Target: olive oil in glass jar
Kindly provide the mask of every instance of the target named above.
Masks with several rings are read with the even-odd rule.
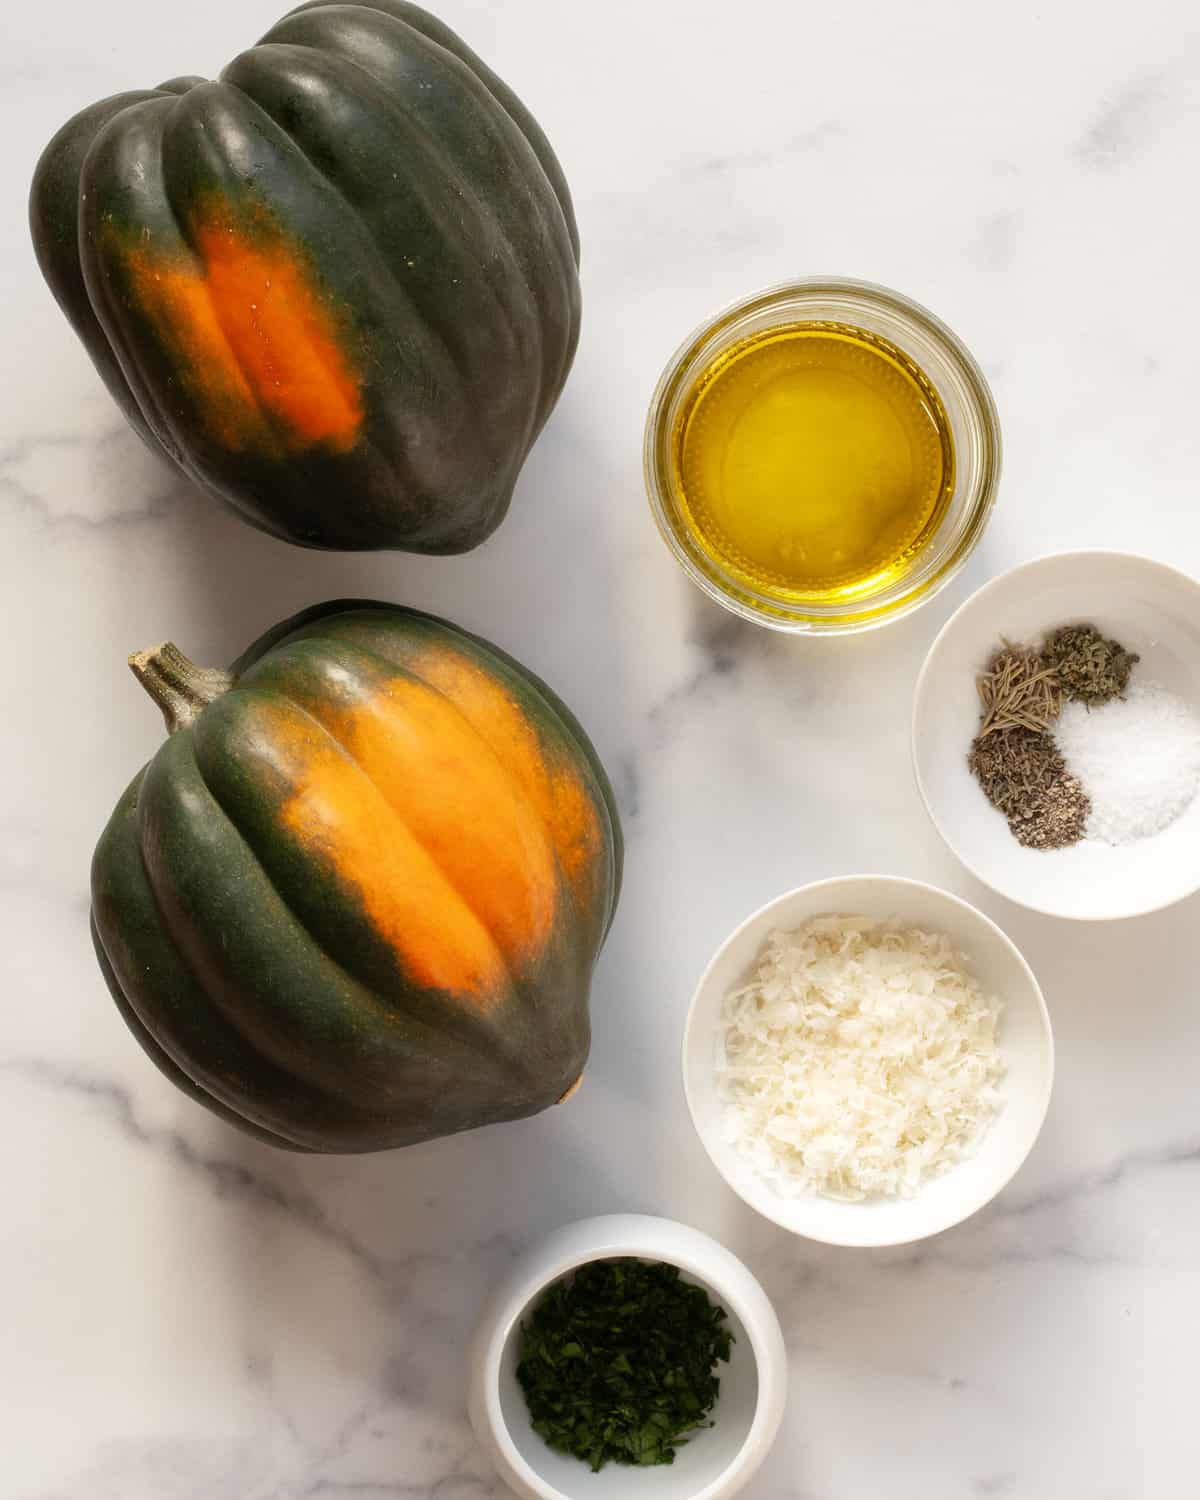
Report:
[[[775,289],[734,307],[705,326],[682,348],[660,382],[647,426],[646,478],[659,527],[686,570],[718,601],[742,615],[782,629],[846,631],[898,617],[932,594],[964,561],[990,514],[999,467],[999,434],[990,394],[972,358],[944,325],[904,298],[862,283],[829,281]]]
[[[938,394],[917,366],[895,344],[845,324],[798,324],[753,336],[717,357],[699,380],[676,422],[675,447],[682,502],[699,545],[725,566],[763,588],[799,598],[846,599],[872,592],[901,571],[944,514],[954,483],[953,437]]]

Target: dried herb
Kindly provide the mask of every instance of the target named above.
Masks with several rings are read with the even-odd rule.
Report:
[[[1034,731],[1046,730],[1061,711],[1062,697],[1056,667],[1045,664],[1039,651],[1005,642],[1003,648],[992,657],[984,673],[977,678],[977,687],[982,707],[982,718],[978,734],[980,738],[1014,728],[1022,728]]]
[[[1090,811],[1090,800],[1080,782],[1068,772],[1066,763],[1050,733],[1016,726],[974,739],[967,761],[992,805],[1004,814],[1015,837],[1025,847],[1042,850],[1062,848],[1082,839]]]
[[[1133,667],[1140,659],[1137,654],[1129,652],[1116,641],[1105,637],[1094,625],[1084,624],[1059,627],[1047,636],[1041,651],[1042,663],[1057,676],[1066,697],[1093,706],[1098,706],[1124,694]]]
[[[676,1267],[626,1258],[589,1263],[551,1288],[522,1327],[517,1378],[525,1394],[534,1429],[552,1449],[580,1458],[597,1471],[608,1462],[642,1465],[670,1464],[686,1433],[703,1426],[720,1392],[715,1363],[729,1360],[733,1336],[725,1326],[726,1312],[713,1304],[703,1289],[682,1280]]]
[[[1095,707],[1123,694],[1138,658],[1090,624],[1061,626],[1048,634],[1039,650],[1004,641],[976,682],[981,705],[980,726],[967,758],[969,766],[991,803],[1007,818],[1011,831],[1022,845],[1037,849],[1060,849],[1083,838],[1092,806],[1086,791],[1070,771],[1050,732],[1068,698]]]

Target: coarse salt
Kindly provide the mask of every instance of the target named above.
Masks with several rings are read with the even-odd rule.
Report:
[[[1127,844],[1158,834],[1184,812],[1200,788],[1200,719],[1187,703],[1160,684],[1150,680],[1131,683],[1124,697],[1090,710],[1079,702],[1066,703],[1053,732],[1070,772],[1082,783],[1092,803],[1085,837],[1113,845]]]

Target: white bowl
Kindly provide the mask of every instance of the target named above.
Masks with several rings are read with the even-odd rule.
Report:
[[[1134,673],[1158,681],[1196,707],[1200,705],[1200,583],[1164,564],[1123,552],[1095,551],[1054,554],[1019,567],[986,584],[960,607],[934,641],[915,687],[911,749],[918,787],[934,825],[953,852],[976,877],[1006,898],[1048,915],[1087,920],[1107,920],[1143,914],[1170,905],[1200,889],[1200,798],[1158,836],[1120,848],[1089,841],[1057,851],[1033,851],[1018,844],[967,768],[967,754],[978,725],[979,703],[974,680],[1003,638],[1033,643],[1060,623],[1089,621],[1142,657]]]
[[[671,1220],[639,1215],[613,1215],[576,1222],[555,1232],[516,1263],[491,1298],[476,1330],[470,1357],[468,1408],[475,1434],[505,1483],[528,1500],[725,1500],[752,1478],[773,1442],[783,1414],[787,1379],[786,1353],[778,1320],[761,1286],[738,1259],[707,1235]],[[735,1339],[729,1364],[719,1366],[720,1394],[712,1415],[714,1426],[691,1435],[671,1465],[644,1468],[611,1464],[595,1474],[581,1461],[552,1451],[532,1429],[524,1396],[515,1378],[521,1318],[549,1285],[584,1263],[628,1255],[677,1265],[687,1280],[702,1285],[725,1311]]]
[[[720,947],[697,985],[688,1016],[683,1045],[684,1086],[693,1123],[718,1172],[748,1205],[782,1227],[812,1240],[843,1246],[895,1246],[924,1238],[954,1226],[984,1206],[1006,1186],[1033,1147],[1048,1109],[1054,1066],[1053,1037],[1044,999],[1032,971],[1012,941],[982,913],[950,893],[920,882],[893,877],[864,875],[815,882],[780,896],[746,919]],[[945,932],[962,952],[984,991],[999,996],[1004,1007],[998,1038],[1007,1072],[1002,1084],[1006,1104],[987,1129],[974,1155],[924,1184],[914,1198],[882,1198],[850,1204],[814,1194],[790,1199],[777,1193],[725,1137],[726,1104],[718,1097],[716,1073],[724,1054],[720,1013],[724,996],[748,979],[770,931],[794,929],[813,917],[829,914],[862,915],[877,921],[896,920]]]

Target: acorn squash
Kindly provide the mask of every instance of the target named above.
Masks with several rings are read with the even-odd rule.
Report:
[[[213,81],[189,77],[103,100],[75,116],[49,143],[36,170],[29,209],[35,248],[45,277],[123,412],[145,441],[192,481],[268,533],[314,548],[461,552],[481,542],[504,517],[523,460],[563,388],[579,329],[578,241],[567,183],[543,133],[516,97],[448,28],[408,0],[320,0],[291,12]]]
[[[434,617],[378,603],[340,601],[311,609],[267,633],[226,672],[195,667],[170,644],[134,655],[130,664],[163,709],[172,733],[122,797],[98,845],[92,867],[92,918],[97,954],[115,1001],[136,1038],[169,1078],[227,1121],[275,1145],[332,1153],[380,1150],[533,1113],[563,1098],[578,1081],[589,1049],[589,978],[618,900],[622,838],[609,784],[583,729],[546,685],[492,645]]]

